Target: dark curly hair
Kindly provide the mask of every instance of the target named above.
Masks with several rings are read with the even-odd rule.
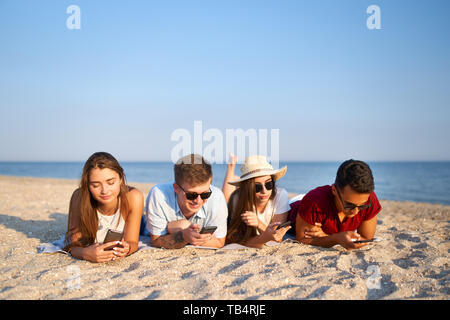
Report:
[[[365,162],[357,160],[350,159],[342,163],[338,169],[335,181],[335,186],[342,190],[345,186],[349,185],[351,189],[358,193],[370,193],[374,191],[374,181],[371,169]]]

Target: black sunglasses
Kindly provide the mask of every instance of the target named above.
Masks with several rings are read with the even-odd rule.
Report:
[[[272,190],[274,185],[273,181],[269,181],[265,183],[264,186],[266,190]],[[258,183],[255,183],[255,192],[258,193],[262,191],[263,189],[263,185]]]
[[[338,196],[345,211],[351,211],[355,209],[356,208],[358,208],[359,211],[367,209],[371,206],[369,202],[369,204],[365,204],[363,205],[357,206],[353,204],[344,203],[344,202],[337,187],[336,186],[336,190],[338,194]]]
[[[199,195],[203,200],[207,199],[211,196],[212,192],[211,190],[208,192],[206,192],[199,194],[195,192],[187,192],[178,184],[177,184],[185,194],[187,199],[190,200],[196,200]]]

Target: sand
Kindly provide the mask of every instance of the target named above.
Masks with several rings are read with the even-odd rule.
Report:
[[[360,250],[348,251],[339,246],[327,249],[291,242],[261,249],[227,250],[211,250],[188,248],[173,250],[160,249],[140,251],[122,260],[99,264],[78,260],[64,254],[39,254],[36,249],[39,244],[58,240],[66,231],[68,207],[71,194],[78,184],[77,180],[70,180],[0,176],[0,299],[166,299],[170,300],[195,299],[279,300],[294,299],[448,299],[450,294],[449,259],[450,246],[449,235],[450,206],[411,202],[381,201],[383,209],[379,216],[377,234],[383,241]],[[129,183],[140,189],[146,196],[152,184]]]

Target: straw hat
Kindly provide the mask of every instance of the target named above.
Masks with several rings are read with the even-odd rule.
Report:
[[[244,164],[243,163],[240,170],[241,174],[240,179],[235,181],[227,182],[232,185],[238,186],[240,182],[256,177],[270,175],[274,177],[274,180],[278,180],[284,176],[287,170],[287,166],[284,166],[283,168],[276,170],[273,169],[272,165],[269,164],[264,156],[254,155],[256,156],[251,156],[247,157]]]

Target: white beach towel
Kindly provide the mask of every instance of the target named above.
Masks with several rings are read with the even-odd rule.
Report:
[[[51,243],[44,243],[37,246],[38,253],[58,253],[58,252],[67,254],[67,252],[63,250],[64,246],[64,242],[65,236],[62,236],[61,238]],[[140,250],[159,249],[151,246],[151,238],[146,236],[140,236],[139,239],[138,247],[138,251]]]
[[[63,250],[64,246],[64,235],[61,238],[51,243],[45,243],[41,244],[37,247],[38,253],[63,253],[67,254],[67,252]],[[254,249],[253,248],[241,245],[236,243],[232,243],[220,248],[207,247],[187,245],[187,247],[198,249],[223,250],[250,249]],[[160,249],[151,246],[151,238],[147,236],[139,236],[138,251],[141,250]],[[297,242],[294,235],[286,234],[282,242]],[[299,194],[289,200],[289,204],[302,199],[304,196],[304,194]],[[271,242],[266,243],[266,246],[276,246],[281,244],[274,241],[269,241]]]
[[[202,249],[221,250],[228,250],[249,249],[254,249],[256,248],[246,246],[236,243],[232,243],[220,248],[209,247],[197,246],[189,245],[185,246],[188,247],[198,249]],[[281,243],[290,242],[298,242],[295,238],[295,236],[289,234],[285,234],[285,235],[282,242],[270,241],[265,244],[267,246],[271,247],[280,245]]]
[[[41,244],[37,247],[38,253],[63,253],[67,254],[67,252],[63,250],[64,246],[64,235],[61,238],[51,243],[45,243]],[[250,247],[244,246],[236,243],[232,243],[225,246],[221,248],[208,247],[188,245],[186,247],[197,249],[224,250],[255,249]],[[151,247],[151,238],[147,236],[139,236],[138,251],[143,250],[159,249],[161,248]],[[296,242],[295,237],[291,235],[287,234],[284,237],[283,242]],[[266,242],[266,246],[276,246],[282,244],[274,241]]]
[[[292,203],[300,200],[306,195],[304,194],[300,194],[294,197],[289,200],[289,204],[293,204]]]
[[[226,250],[245,249],[254,249],[254,248],[241,245],[236,243],[232,243],[225,246],[221,248],[205,247],[188,245],[187,247],[190,247],[200,249]],[[281,243],[274,241],[270,241],[265,244],[267,246],[277,246],[285,242],[298,242],[295,237],[294,235],[289,234],[285,234]],[[306,194],[299,194],[289,200],[289,204],[302,199],[305,195]]]

